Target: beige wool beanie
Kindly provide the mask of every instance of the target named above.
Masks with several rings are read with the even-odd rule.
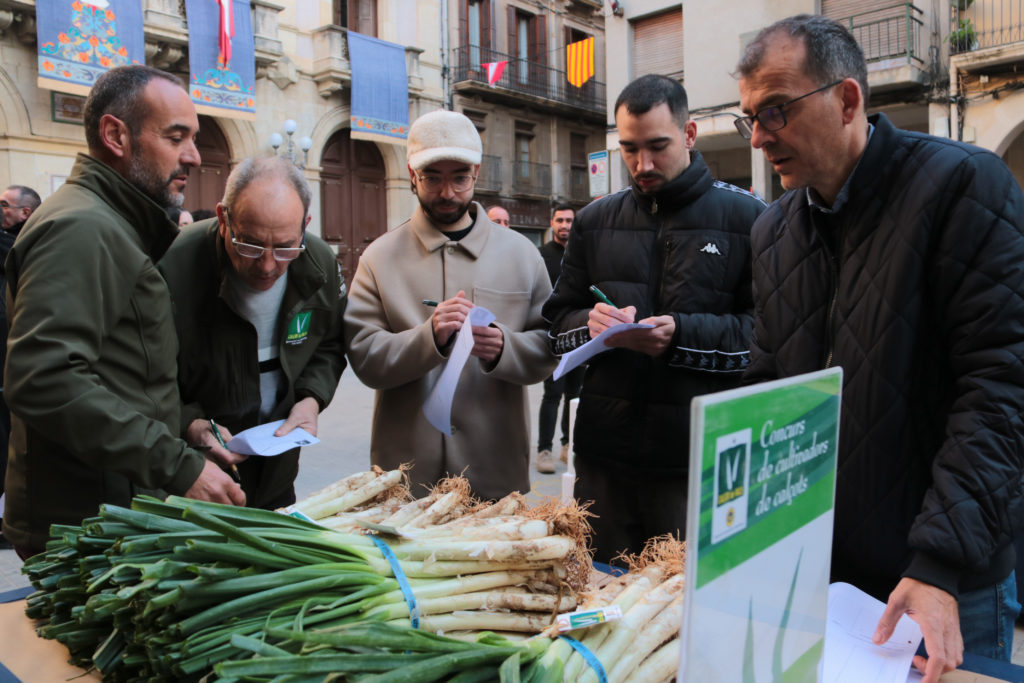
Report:
[[[414,121],[410,128],[407,140],[407,153],[408,165],[417,172],[430,164],[440,161],[457,161],[473,165],[481,164],[482,144],[478,131],[468,117],[460,113],[446,110],[438,110],[423,115]]]

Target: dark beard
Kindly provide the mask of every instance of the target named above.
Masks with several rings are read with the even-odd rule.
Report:
[[[174,178],[188,174],[185,169],[178,168],[166,179],[160,177],[149,167],[143,161],[140,154],[133,153],[129,161],[126,178],[129,182],[164,209],[181,206],[185,198],[182,194],[174,195],[170,189],[170,184]]]
[[[460,203],[456,201],[448,201],[436,199],[431,205],[418,198],[421,206],[424,212],[432,222],[438,225],[451,225],[457,223],[468,211],[471,201]],[[435,209],[433,205],[442,204],[455,207],[454,211],[450,213],[449,212],[441,213]]]

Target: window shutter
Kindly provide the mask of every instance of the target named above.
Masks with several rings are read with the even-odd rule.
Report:
[[[509,5],[507,8],[507,31],[508,33],[507,52],[511,59],[517,58],[517,21],[516,10],[514,6]]]
[[[459,44],[463,51],[468,50],[469,40],[468,15],[468,0],[459,0],[458,7],[458,28]]]
[[[535,49],[535,54],[532,60],[539,65],[543,66],[547,66],[547,48],[546,15],[541,14],[535,16],[533,21],[535,37],[534,41]]]
[[[683,23],[682,8],[677,8],[666,12],[637,20],[633,24],[633,78],[652,73],[664,75],[682,80],[684,68],[683,61]]]

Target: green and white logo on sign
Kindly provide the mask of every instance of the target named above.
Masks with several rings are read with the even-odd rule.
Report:
[[[311,317],[312,314],[309,310],[296,315],[290,322],[286,338],[286,343],[291,344],[298,344],[303,342],[308,336]]]
[[[741,530],[746,528],[748,500],[750,451],[752,430],[748,428],[735,433],[720,437],[716,441],[715,474],[714,478],[716,487],[712,520],[712,543],[716,543]]]

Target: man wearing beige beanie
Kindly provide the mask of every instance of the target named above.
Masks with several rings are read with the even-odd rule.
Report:
[[[420,205],[408,221],[374,241],[362,255],[351,286],[345,324],[350,364],[360,380],[377,391],[371,442],[371,462],[388,470],[412,461],[413,493],[423,495],[425,488],[448,474],[464,474],[478,496],[494,500],[514,490],[529,491],[529,423],[525,386],[545,379],[557,364],[546,345],[546,327],[539,311],[551,289],[544,263],[533,244],[522,235],[491,223],[481,205],[471,201],[483,151],[480,136],[470,120],[460,113],[441,110],[426,114],[412,123],[406,147],[411,185]],[[441,433],[426,420],[422,408],[454,346],[454,341],[474,305],[485,307],[497,317],[489,327],[473,327],[473,352],[460,376],[451,410],[451,436]]]

